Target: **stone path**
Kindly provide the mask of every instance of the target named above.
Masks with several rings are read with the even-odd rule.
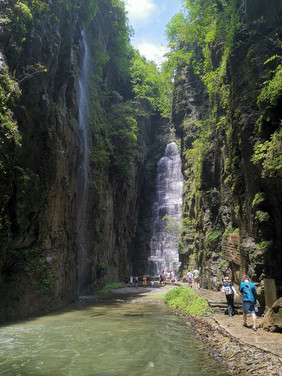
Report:
[[[214,309],[215,313],[212,317],[216,322],[232,336],[238,339],[242,342],[249,345],[254,346],[263,350],[279,356],[282,362],[282,334],[267,332],[260,328],[255,332],[251,329],[252,319],[249,313],[247,322],[249,327],[247,328],[243,327],[242,308],[241,297],[240,295],[234,299],[235,307],[238,313],[232,317],[230,317],[224,313],[227,307],[225,295],[217,291],[213,291],[204,289],[196,289],[195,291],[200,295],[205,298]],[[263,318],[257,317],[257,321],[258,327]]]
[[[241,341],[242,343],[250,345],[271,353],[280,357],[282,363],[282,334],[267,332],[260,328],[256,333],[251,328],[252,321],[251,319],[251,315],[248,316],[248,322],[249,328],[242,327],[242,305],[240,296],[235,297],[235,307],[239,314],[230,317],[224,313],[227,307],[225,295],[219,292],[203,289],[196,289],[195,291],[206,299],[216,312],[210,317],[230,335]],[[125,295],[130,295],[139,298],[145,298],[157,294],[164,294],[176,285],[172,284],[168,284],[162,287],[145,287],[147,288],[140,287],[136,288],[125,287],[120,289],[114,290],[114,294]],[[258,326],[262,319],[258,317]],[[182,285],[187,286],[184,282]]]
[[[243,321],[242,314],[235,315],[231,317],[222,313],[216,313],[212,316],[214,320],[232,336],[238,339],[242,342],[251,345],[278,356],[282,358],[282,334],[276,333],[267,332],[260,328],[255,332],[251,329],[252,325],[252,320],[251,315],[248,315],[248,319],[247,321],[249,326],[250,327],[246,328],[242,326]],[[209,301],[209,303],[220,302],[224,302],[227,307],[225,296],[219,292],[201,289],[197,290],[197,294],[198,293]],[[236,302],[235,306],[241,306],[240,297],[236,297]],[[259,316],[257,319],[258,326],[262,320]]]

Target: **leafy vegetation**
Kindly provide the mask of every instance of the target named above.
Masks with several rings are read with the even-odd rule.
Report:
[[[186,287],[181,286],[173,289],[166,293],[165,297],[165,301],[171,309],[179,310],[183,314],[189,314],[202,317],[207,315],[208,313],[213,312],[212,308],[210,307],[207,300],[203,298],[191,289]]]
[[[100,290],[99,291],[100,294],[109,294],[112,290],[117,289],[123,287],[123,284],[121,282],[117,282],[115,283],[111,283],[107,284]]]
[[[24,249],[10,252],[13,254],[14,260],[16,260],[22,268],[24,273],[28,279],[30,285],[33,289],[38,291],[45,295],[49,296],[51,293],[51,289],[55,281],[55,277],[48,265],[45,259],[43,258],[39,249],[32,248],[30,249]]]
[[[155,114],[157,110],[165,118],[171,118],[172,100],[172,90],[171,73],[168,66],[165,63],[162,70],[160,71],[154,62],[147,62],[145,58],[141,56],[138,50],[134,50],[132,55],[131,66],[131,77],[136,100],[142,103],[145,102],[145,106],[147,115]]]
[[[252,157],[252,162],[256,165],[261,166],[261,173],[262,177],[274,178],[280,175],[282,168],[282,127],[280,130],[276,131],[270,136],[270,140],[262,141],[257,142],[254,148],[254,153]]]

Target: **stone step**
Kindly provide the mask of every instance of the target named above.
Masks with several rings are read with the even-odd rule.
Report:
[[[215,312],[226,313],[227,311],[227,303],[225,302],[209,302],[209,304],[214,311]],[[236,315],[237,314],[241,314],[243,313],[242,308],[242,304],[238,303],[234,303],[234,307]]]

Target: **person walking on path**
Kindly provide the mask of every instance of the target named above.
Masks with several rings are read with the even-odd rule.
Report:
[[[133,276],[130,276],[130,287],[133,287]]]
[[[193,272],[194,282],[195,284],[196,282],[196,288],[199,289],[200,287],[200,273],[198,269],[196,267]]]
[[[188,285],[191,289],[192,288],[193,278],[194,280],[193,273],[189,270],[188,269],[187,276]]]
[[[254,284],[255,283],[252,283],[247,275],[246,274],[243,278],[243,282],[240,283],[239,291],[242,293],[243,307],[243,326],[247,328],[247,315],[250,310],[252,316],[253,324],[252,330],[256,331],[257,330],[256,319],[255,307],[255,303],[257,296],[256,288]]]
[[[223,287],[222,289],[225,294],[227,302],[228,308],[228,314],[231,318],[234,314],[234,293],[237,297],[238,295],[232,283],[230,278],[227,276],[226,276],[223,281]]]

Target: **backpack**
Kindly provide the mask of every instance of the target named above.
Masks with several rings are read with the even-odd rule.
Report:
[[[229,286],[224,286],[226,296],[227,295],[231,295],[232,293],[232,288]]]

